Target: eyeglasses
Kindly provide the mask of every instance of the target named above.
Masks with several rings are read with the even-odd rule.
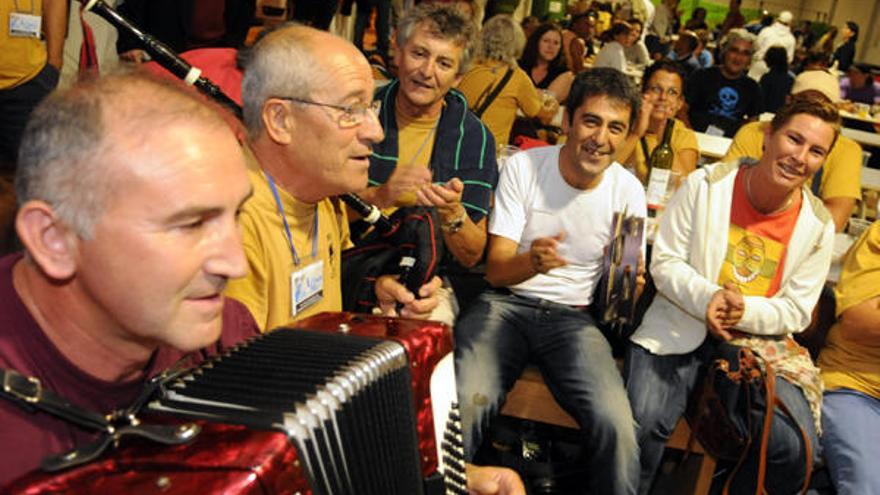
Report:
[[[340,105],[318,102],[302,98],[276,96],[275,98],[299,103],[303,104],[330,108],[341,112],[337,122],[340,127],[345,128],[352,128],[357,127],[362,124],[367,117],[367,113],[371,110],[377,119],[381,109],[381,100],[375,100],[369,103],[359,103],[351,105]]]
[[[665,93],[668,97],[672,98],[676,98],[681,96],[681,92],[675,88],[669,88],[665,89],[658,85],[652,85],[647,88],[647,91],[656,94],[654,95],[660,96]]]

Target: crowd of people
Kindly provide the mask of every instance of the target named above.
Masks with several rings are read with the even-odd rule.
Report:
[[[834,290],[837,319],[816,363],[794,337],[810,326],[831,265],[835,233],[844,230],[861,195],[862,146],[840,133],[843,101],[880,104],[880,89],[867,65],[854,61],[859,25],[847,22],[838,48],[798,67],[798,51],[806,47],[788,11],[748,26],[735,0],[723,22],[711,30],[703,8],[682,24],[675,0],[613,10],[584,1],[567,26],[513,17],[476,1],[422,1],[393,13],[390,0],[359,1],[352,41],[326,31],[334,13],[321,2],[296,2],[293,22],[269,28],[237,55],[228,48],[243,45],[254,4],[225,0],[227,16],[205,14],[204,1],[160,6],[128,0],[122,10],[180,51],[224,49],[221,87],[243,103],[243,121],[188,88],[138,68],[146,53],[128,36],[119,36],[119,57],[132,66],[117,74],[89,74],[68,88],[54,90],[61,61],[57,0],[34,2],[46,36],[5,32],[0,39],[20,56],[0,55],[0,64],[15,68],[0,78],[3,175],[15,184],[14,234],[20,248],[0,260],[0,369],[13,369],[88,410],[108,413],[132,402],[148,379],[191,353],[196,363],[253,336],[324,311],[343,311],[343,251],[357,242],[360,218],[338,198],[353,192],[385,211],[425,206],[434,212],[445,254],[437,275],[413,291],[389,272],[374,281],[375,314],[444,321],[454,329],[454,360],[466,458],[471,463],[514,384],[527,366],[537,366],[558,404],[578,422],[585,466],[584,491],[606,494],[651,493],[666,444],[721,346],[750,349],[769,370],[785,410],[776,409],[768,423],[753,410],[749,420],[770,432],[767,450],[749,444],[729,483],[734,493],[794,493],[803,486],[813,464],[827,466],[838,494],[880,493],[880,479],[870,467],[878,452],[880,425],[880,227],[876,222],[854,242]],[[655,238],[641,246],[633,298],[650,285],[644,318],[624,344],[623,374],[594,312],[616,213],[647,218],[645,186],[667,122],[671,122],[672,170],[680,186],[663,210]],[[0,397],[0,444],[21,446],[1,454],[0,487],[39,466],[41,458],[93,441],[94,434],[48,414],[20,407],[6,390]],[[524,483],[510,468],[468,465],[469,485],[475,494],[525,495]],[[554,126],[558,143],[537,143],[499,163],[497,153],[529,126]],[[717,163],[701,164],[696,132],[732,137],[730,149]],[[375,8],[375,58],[364,40]],[[168,13],[157,25],[149,8]]]

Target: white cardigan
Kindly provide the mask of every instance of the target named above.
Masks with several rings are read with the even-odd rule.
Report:
[[[733,191],[739,165],[755,163],[750,159],[744,158],[737,161],[709,165],[691,174],[670,201],[661,219],[657,237],[654,242],[650,270],[658,291],[655,298],[631,340],[655,354],[662,355],[688,353],[697,348],[706,338],[705,312],[711,297],[721,288],[716,282],[726,253]],[[806,187],[802,187],[803,203],[785,257],[784,269],[779,290],[773,297],[745,296],[745,312],[735,329],[755,335],[783,335],[803,331],[810,322],[813,309],[819,297],[830,267],[835,229],[831,216],[822,203]]]

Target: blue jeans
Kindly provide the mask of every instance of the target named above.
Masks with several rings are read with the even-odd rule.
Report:
[[[591,492],[605,494],[635,494],[639,467],[633,420],[621,376],[612,357],[610,346],[589,315],[571,307],[547,301],[489,291],[482,294],[455,325],[455,361],[466,456],[472,459],[488,423],[498,412],[508,392],[529,362],[538,365],[554,398],[581,426],[580,434],[588,456]]]
[[[850,389],[841,389],[826,392],[824,396],[822,424],[824,433],[822,438],[823,452],[836,490],[839,495],[871,494],[880,495],[880,476],[877,472],[878,459],[880,459],[880,399]]]
[[[625,372],[629,399],[637,426],[637,436],[641,460],[639,493],[648,494],[654,477],[661,460],[665,444],[685,410],[688,398],[698,381],[703,378],[705,369],[714,349],[714,341],[708,338],[700,347],[691,353],[679,355],[655,355],[635,344],[631,344],[627,351]],[[805,450],[798,425],[804,429],[810,439],[814,462],[820,449],[810,408],[800,389],[782,378],[776,377],[776,394],[786,405],[799,425],[793,424],[790,418],[777,408],[774,413],[767,452],[766,485],[768,493],[793,494],[801,489],[806,472]],[[758,470],[760,429],[763,421],[764,411],[753,411],[752,422],[758,425],[759,433],[746,460],[733,481],[731,493],[754,493]]]

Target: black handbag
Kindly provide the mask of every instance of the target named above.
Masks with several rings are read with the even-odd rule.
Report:
[[[767,449],[774,411],[776,407],[791,418],[794,424],[798,424],[786,405],[775,393],[776,376],[772,366],[765,361],[763,370],[756,354],[750,349],[725,342],[717,344],[714,357],[707,370],[704,382],[692,394],[685,415],[691,430],[690,445],[694,439],[698,440],[706,452],[717,458],[737,462],[724,485],[723,493],[727,494],[734,477],[746,459],[754,443],[759,442],[759,464],[756,494],[766,493],[764,489]],[[805,430],[798,425],[804,442],[807,466],[802,493],[806,493],[812,473],[812,446]],[[760,425],[753,421],[753,411],[761,411],[764,419]]]

